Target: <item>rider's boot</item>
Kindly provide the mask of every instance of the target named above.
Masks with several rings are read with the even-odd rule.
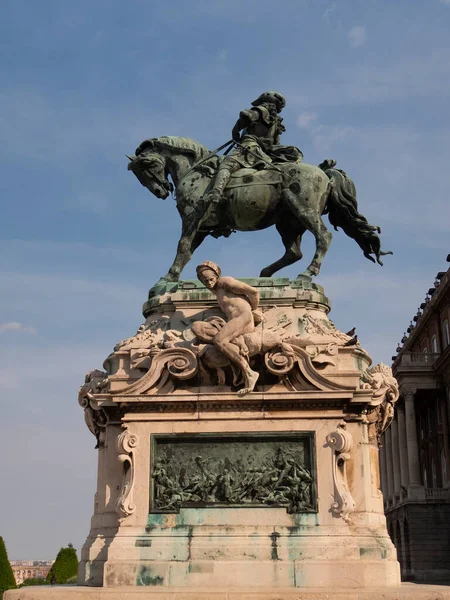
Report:
[[[225,189],[225,188],[229,181],[231,176],[231,171],[227,168],[219,168],[214,183],[213,187],[203,198],[209,203],[215,204],[219,203]]]

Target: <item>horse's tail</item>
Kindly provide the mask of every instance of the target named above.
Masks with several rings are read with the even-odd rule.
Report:
[[[358,212],[358,206],[356,196],[356,189],[354,183],[343,170],[334,168],[337,162],[333,160],[326,160],[318,166],[326,173],[332,183],[324,213],[328,213],[330,223],[336,228],[341,227],[346,234],[354,239],[361,248],[366,258],[381,265],[380,256],[392,254],[392,251],[381,251],[381,241],[378,235],[381,231],[379,226],[370,225],[365,217]],[[376,261],[371,255],[376,255]]]

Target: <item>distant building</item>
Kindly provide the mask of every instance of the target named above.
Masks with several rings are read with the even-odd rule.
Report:
[[[54,562],[55,561],[41,560],[18,560],[10,562],[15,578],[17,586],[22,583],[27,579],[34,578],[46,578]]]
[[[449,445],[450,417],[450,269],[437,274],[433,287],[428,290],[425,300],[414,317],[397,350],[398,354],[393,359],[393,372],[399,383],[400,395],[391,427],[383,435],[380,456],[381,485],[384,497],[388,529],[397,550],[403,578],[420,581],[450,579],[450,450]]]

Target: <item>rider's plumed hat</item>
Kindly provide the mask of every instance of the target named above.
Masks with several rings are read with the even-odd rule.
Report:
[[[286,101],[284,97],[281,93],[274,91],[266,91],[261,94],[256,100],[252,102],[252,106],[258,106],[263,103],[267,102],[275,104],[277,106],[277,110],[280,111],[285,107]]]

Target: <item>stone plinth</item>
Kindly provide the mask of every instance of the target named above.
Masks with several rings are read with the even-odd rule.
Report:
[[[246,280],[260,290],[263,319],[246,343],[251,367],[260,374],[254,392],[240,396],[241,382],[229,363],[211,344],[200,344],[191,327],[198,321],[215,324],[221,316],[214,296],[197,281],[182,282],[149,299],[144,308],[145,322],[134,336],[119,343],[104,364],[106,372],[91,371],[78,395],[88,427],[98,440],[98,484],[90,532],[82,551],[78,581],[82,585],[124,590],[79,591],[96,599],[101,593],[133,598],[130,586],[146,589],[156,598],[275,598],[270,590],[277,591],[276,598],[338,598],[337,589],[395,587],[401,583],[395,549],[387,533],[378,473],[378,439],[392,418],[397,389],[389,369],[382,364],[369,369],[372,360],[356,339],[339,331],[328,318],[329,303],[321,288],[306,279]],[[378,598],[355,592],[342,598]],[[322,588],[301,596],[298,588]],[[205,590],[193,596],[177,590]]]
[[[330,588],[279,589],[272,591],[262,588],[250,590],[224,589],[196,590],[157,588],[100,588],[48,586],[31,587],[8,591],[4,596],[4,600],[142,600],[146,597],[150,600],[450,600],[450,586],[445,586],[405,583],[400,586],[388,588],[354,589],[349,588],[343,589]]]

